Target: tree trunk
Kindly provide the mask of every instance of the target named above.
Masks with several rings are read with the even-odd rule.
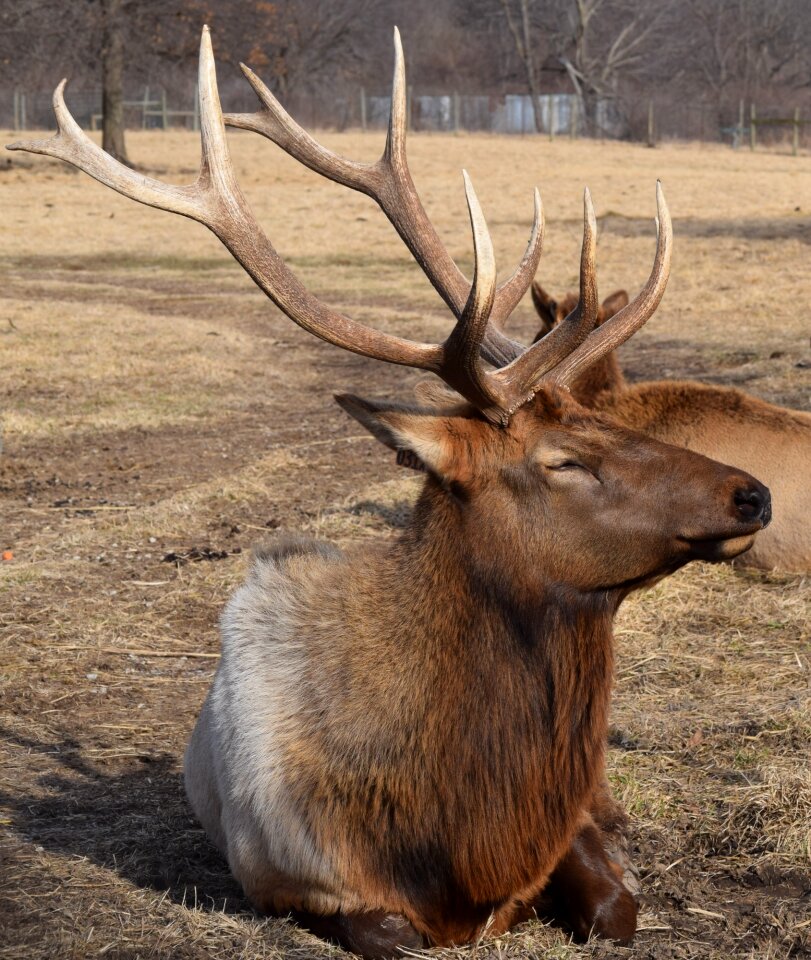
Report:
[[[527,78],[527,84],[533,109],[535,129],[538,134],[542,132],[542,118],[540,98],[534,55],[531,43],[532,39],[529,18],[529,0],[519,0],[519,10],[521,17],[521,24],[520,29],[514,17],[511,7],[511,0],[500,0],[508,28],[514,40],[516,51],[525,69]]]
[[[543,132],[542,115],[541,109],[540,94],[537,77],[529,20],[528,0],[521,0],[522,25],[524,42],[525,62],[529,90],[534,113],[535,127],[537,133]],[[550,132],[551,132],[553,120],[552,112],[550,109]]]
[[[103,32],[101,58],[102,64],[102,123],[103,127],[102,148],[117,160],[129,165],[125,142],[123,91],[124,41],[121,7],[121,0],[102,0],[102,26]]]

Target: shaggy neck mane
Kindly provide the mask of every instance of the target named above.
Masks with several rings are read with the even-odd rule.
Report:
[[[565,847],[602,772],[613,665],[611,621],[616,604],[605,595],[584,593],[549,584],[533,592],[511,580],[514,568],[499,575],[480,565],[463,530],[461,513],[452,496],[429,477],[409,525],[386,559],[370,573],[377,578],[376,616],[397,624],[400,669],[417,677],[423,696],[415,707],[408,701],[389,704],[399,730],[412,729],[421,758],[421,776],[413,786],[421,819],[410,826],[420,852],[411,891],[430,889],[431,909],[444,910],[443,896],[452,896],[455,903],[476,903],[476,923],[504,896],[533,882]],[[386,858],[378,834],[368,840]],[[483,544],[485,555],[499,552],[498,544]]]

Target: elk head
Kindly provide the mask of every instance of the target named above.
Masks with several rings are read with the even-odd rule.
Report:
[[[537,281],[533,281],[531,288],[532,301],[541,322],[541,325],[533,341],[536,342],[546,335],[566,318],[577,306],[578,296],[572,292],[567,292],[561,300],[557,300],[549,294]],[[626,290],[616,290],[609,297],[605,298],[599,308],[596,319],[596,326],[600,325],[613,316],[621,309],[628,305],[630,299]]]
[[[605,393],[625,389],[626,382],[615,352],[610,352],[602,357],[579,375],[570,385],[571,392],[583,405],[591,407],[597,397]],[[547,335],[564,320],[575,307],[578,296],[570,291],[560,301],[550,296],[539,283],[533,282],[531,288],[532,300],[541,322],[540,328],[533,342],[537,342]],[[598,311],[595,325],[600,326],[628,304],[629,298],[626,290],[617,290],[603,301]]]
[[[450,389],[441,409],[406,409],[342,397],[339,402],[388,446],[409,453],[428,470],[427,499],[443,498],[483,568],[520,579],[533,566],[548,579],[585,589],[613,588],[662,575],[694,557],[726,558],[746,549],[768,518],[768,491],[748,475],[631,432],[582,408],[571,396],[571,386],[640,328],[655,311],[664,293],[671,259],[672,228],[661,186],[657,184],[657,246],[652,272],[641,293],[600,325],[594,264],[596,223],[589,193],[585,193],[579,296],[569,312],[540,340],[526,349],[504,335],[503,325],[530,285],[540,259],[544,216],[536,189],[534,223],[526,253],[513,275],[498,287],[492,243],[478,200],[466,172],[464,183],[474,242],[475,264],[472,284],[459,271],[426,215],[410,176],[405,156],[405,80],[402,51],[396,30],[392,109],[385,151],[375,164],[345,160],[320,145],[293,120],[249,67],[241,67],[263,106],[257,114],[221,115],[209,30],[203,28],[199,77],[202,159],[198,180],[190,186],[168,185],[141,175],[110,158],[83,133],[64,105],[64,80],[53,97],[59,132],[53,139],[15,143],[9,147],[66,159],[106,185],[135,200],[198,220],[214,232],[268,297],[297,324],[328,342],[369,357],[435,373]],[[322,304],[300,284],[257,223],[237,183],[228,150],[224,123],[261,133],[316,172],[375,199],[455,316],[455,325],[443,344],[416,343],[363,325]]]

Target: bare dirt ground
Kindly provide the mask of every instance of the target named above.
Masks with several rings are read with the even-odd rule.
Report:
[[[0,459],[0,549],[14,552],[0,567],[0,734],[0,958],[322,958],[341,955],[290,923],[255,916],[191,815],[183,794],[179,759],[217,661],[217,616],[230,590],[241,580],[251,544],[287,527],[340,541],[395,536],[419,484],[331,403],[335,391],[407,397],[418,375],[345,354],[306,335],[274,309],[203,227],[132,204],[55,162],[10,153],[0,168],[0,396],[5,445]],[[807,577],[695,565],[625,604],[617,628],[619,654],[610,753],[611,778],[633,819],[631,843],[642,881],[642,925],[633,949],[568,945],[564,932],[532,922],[507,938],[447,954],[463,957],[781,958],[811,956],[811,586]],[[811,158],[683,146],[643,147],[485,137],[417,136],[411,142],[412,169],[428,209],[463,268],[470,268],[471,248],[459,169],[468,166],[488,217],[502,270],[511,270],[527,241],[533,184],[542,187],[549,222],[540,278],[556,292],[576,283],[582,187],[591,186],[600,219],[600,289],[639,288],[653,260],[654,178],[662,177],[674,217],[677,253],[668,294],[653,321],[622,350],[631,378],[688,377],[741,386],[771,401],[809,408],[809,257],[811,253]],[[311,290],[358,319],[419,339],[443,337],[450,317],[371,201],[318,179],[254,136],[232,136],[236,166],[249,199],[277,245]],[[139,133],[130,137],[132,156],[148,172],[178,183],[193,179],[198,149],[193,135]],[[371,160],[382,143],[379,135],[324,135],[328,145],[349,156]],[[529,337],[534,325],[528,301],[519,310],[514,328]]]

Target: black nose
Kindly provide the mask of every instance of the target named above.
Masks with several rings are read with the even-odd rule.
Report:
[[[768,488],[760,484],[750,484],[736,490],[733,497],[734,503],[740,518],[745,521],[761,521],[763,526],[767,526],[771,519],[771,497]]]

